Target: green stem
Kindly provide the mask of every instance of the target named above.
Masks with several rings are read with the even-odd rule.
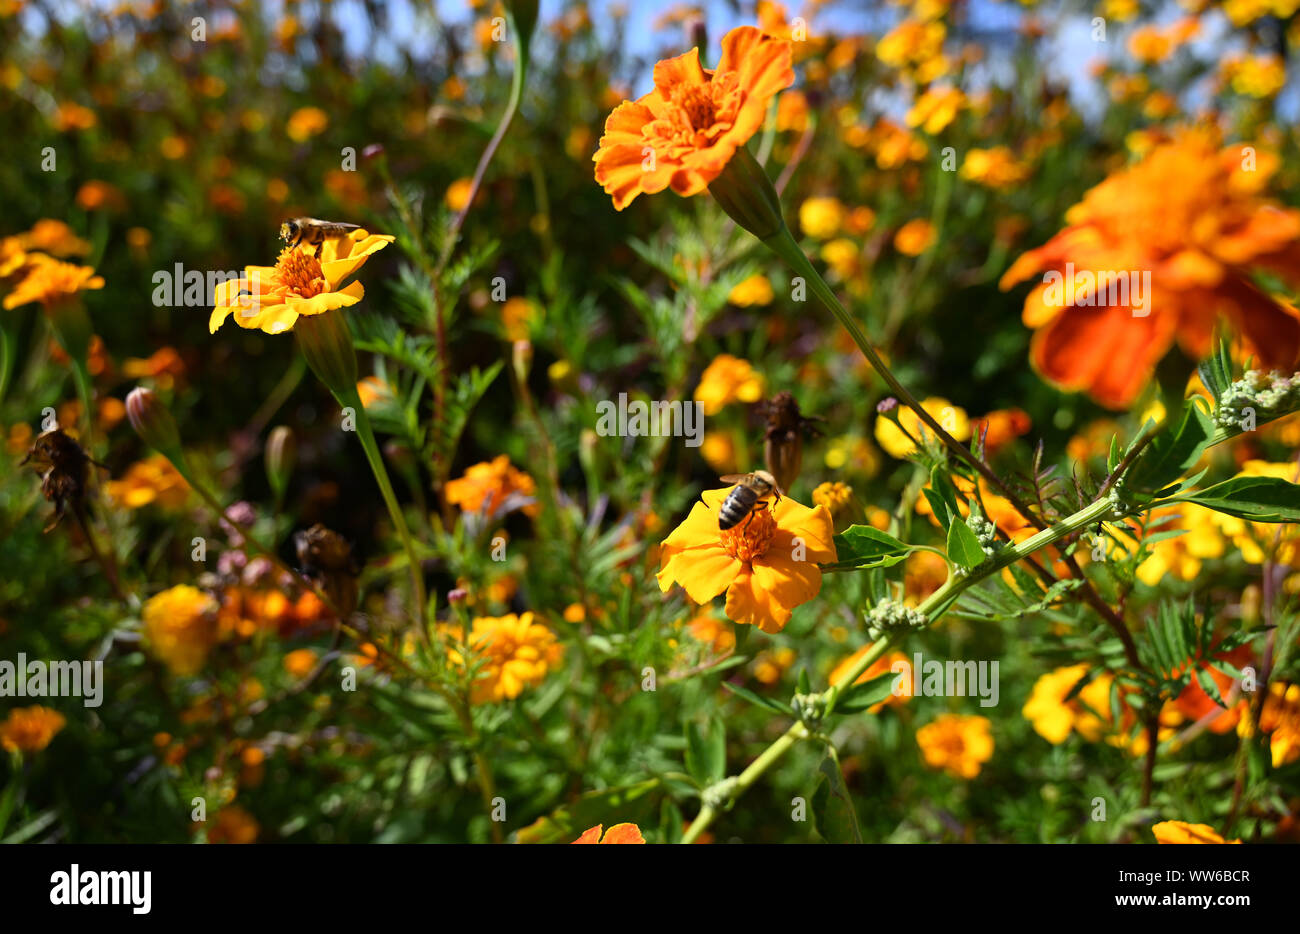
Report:
[[[822,304],[848,332],[855,343],[895,396],[915,412],[919,419],[959,458],[969,464],[996,485],[1001,485],[989,468],[964,445],[949,434],[898,379],[879,356],[857,321],[844,307],[796,242],[787,227],[783,225],[777,232],[762,242],[804,279]]]
[[[357,433],[391,518],[401,540],[410,566],[414,601],[416,609],[415,617],[422,638],[428,642],[429,637],[426,617],[427,603],[421,562],[383,461],[368,415],[354,385],[339,396],[339,402],[345,406],[351,406],[356,413]]]
[[[963,575],[950,575],[947,582],[916,608],[933,624],[952,606],[966,589],[1029,555],[1103,519],[1111,513],[1112,503],[1103,498],[1020,543],[1006,547],[993,557]],[[796,742],[810,735],[803,722],[796,722],[737,777],[731,787],[732,801],[747,789]],[[836,700],[872,665],[880,659],[902,637],[898,634],[892,634],[876,642],[857,663],[822,694],[827,717],[833,710]],[[681,843],[692,843],[711,824],[718,814],[717,807],[706,804],[683,836]]]

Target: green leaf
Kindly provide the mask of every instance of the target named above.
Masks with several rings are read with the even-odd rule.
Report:
[[[1197,493],[1184,495],[1175,500],[1195,503],[1225,514],[1258,522],[1300,522],[1300,485],[1275,477],[1243,477],[1229,479]]]
[[[1182,418],[1175,427],[1172,422],[1152,440],[1131,471],[1129,487],[1136,490],[1153,491],[1162,488],[1175,481],[1196,464],[1214,436],[1215,428],[1212,418],[1194,402],[1188,402],[1184,409]]]
[[[861,684],[851,685],[836,703],[834,713],[849,713],[860,712],[886,700],[892,696],[893,686],[900,676],[892,671],[877,676]]]
[[[986,556],[977,536],[963,520],[955,519],[949,527],[947,539],[947,552],[950,559],[965,568],[975,568],[985,560]]]
[[[777,713],[792,715],[792,710],[787,706],[773,699],[763,697],[743,687],[725,681],[721,683],[723,688],[752,704]]]
[[[833,570],[887,566],[904,558],[912,551],[911,547],[894,537],[871,526],[853,525],[840,534],[836,534],[833,540],[837,558],[835,562],[821,565],[822,570]]]
[[[929,488],[924,488],[922,492],[930,506],[935,518],[946,531],[951,523],[951,517],[948,511],[947,506],[941,495]]]
[[[725,774],[725,729],[720,718],[715,716],[710,719],[707,732],[698,721],[691,720],[686,722],[686,738],[687,742],[685,756],[686,771],[702,786],[710,785],[722,779]]]
[[[818,770],[821,779],[813,797],[812,808],[819,835],[828,842],[862,844],[862,839],[855,811],[834,750],[829,749]]]

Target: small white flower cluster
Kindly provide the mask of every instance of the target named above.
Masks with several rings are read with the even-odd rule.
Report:
[[[996,552],[1000,544],[997,539],[997,527],[993,522],[972,509],[971,513],[966,523],[976,535],[986,555],[993,556]]]
[[[868,636],[874,640],[880,639],[887,634],[897,630],[920,630],[928,624],[928,618],[916,609],[907,607],[897,601],[888,599],[880,602],[868,612],[866,619]]]
[[[792,699],[792,708],[797,718],[810,728],[814,728],[824,718],[826,701],[822,694],[802,694],[796,693]]]
[[[1220,397],[1215,415],[1215,422],[1221,427],[1240,430],[1246,418],[1245,410],[1250,409],[1255,419],[1261,420],[1274,413],[1284,412],[1300,406],[1300,373],[1288,377],[1277,371],[1266,373],[1260,370],[1250,370],[1245,373],[1242,379],[1233,382]]]

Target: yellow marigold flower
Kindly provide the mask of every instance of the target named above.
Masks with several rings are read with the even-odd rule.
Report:
[[[473,180],[469,177],[463,177],[454,181],[448,188],[444,196],[445,204],[454,214],[462,211],[468,206],[470,195],[473,185]]]
[[[162,453],[157,453],[130,466],[121,479],[109,481],[106,485],[107,495],[116,503],[127,509],[136,509],[155,503],[166,509],[177,509],[184,505],[188,498],[190,490],[188,483]]]
[[[638,825],[631,823],[621,823],[612,826],[602,835],[603,825],[597,825],[587,830],[576,840],[572,844],[646,844]]]
[[[674,583],[681,585],[696,604],[706,604],[726,591],[725,615],[737,623],[752,624],[769,633],[779,632],[788,622],[794,608],[814,598],[821,589],[821,574],[818,563],[835,561],[833,519],[824,507],[808,508],[786,497],[757,511],[733,529],[718,529],[718,511],[731,488],[705,491],[685,520],[661,544],[661,569],[657,576],[661,590],[667,592]]]
[[[732,288],[728,296],[728,301],[732,304],[743,307],[762,306],[770,304],[774,298],[774,292],[770,282],[765,275],[759,273],[751,276],[742,281]]]
[[[899,252],[909,256],[918,256],[927,250],[933,245],[936,235],[933,225],[927,220],[918,218],[907,222],[896,232],[894,239],[894,246]]]
[[[1281,57],[1276,55],[1257,55],[1233,58],[1223,61],[1220,70],[1221,76],[1228,81],[1235,93],[1256,98],[1272,98],[1286,85],[1286,75],[1285,64]]]
[[[1240,839],[1228,841],[1210,826],[1205,824],[1192,824],[1181,821],[1172,820],[1155,823],[1151,828],[1158,844],[1242,844]]]
[[[1016,160],[1009,147],[998,146],[990,149],[972,149],[967,152],[959,174],[964,178],[995,189],[1003,189],[1012,187],[1025,181],[1029,174],[1028,168]]]
[[[1154,24],[1145,25],[1135,30],[1129,38],[1128,49],[1131,55],[1141,63],[1148,64],[1156,64],[1166,61],[1184,44],[1199,32],[1199,21],[1194,17],[1187,17],[1163,29]]]
[[[865,146],[874,154],[877,166],[886,170],[899,168],[911,161],[917,161],[925,157],[928,150],[926,143],[910,130],[882,117],[876,123],[868,134]]]
[[[943,770],[953,778],[972,779],[978,775],[984,763],[991,759],[994,749],[990,720],[981,716],[967,716],[945,713],[917,731],[916,738],[927,766]]]
[[[694,398],[702,404],[704,413],[708,415],[716,414],[726,405],[734,402],[755,403],[764,396],[765,384],[763,378],[747,361],[728,354],[722,354],[715,358],[704,370],[695,391]]]
[[[1075,686],[1088,672],[1087,664],[1079,664],[1058,669],[1040,676],[1031,691],[1031,695],[1022,709],[1022,715],[1032,722],[1034,730],[1054,745],[1062,744],[1073,731],[1078,731],[1084,739],[1095,742],[1102,737],[1110,725],[1110,693],[1113,676],[1103,674],[1095,678],[1082,688],[1074,698],[1066,700]]]
[[[26,255],[27,263],[24,276],[5,298],[3,304],[5,309],[12,309],[34,302],[40,302],[47,310],[74,297],[82,291],[103,288],[104,279],[96,275],[93,267],[73,265],[38,253]]]
[[[942,22],[906,19],[888,33],[877,43],[876,54],[880,61],[892,67],[903,68],[932,59],[940,54],[947,29]]]
[[[896,459],[904,459],[916,450],[913,438],[924,443],[932,436],[930,430],[910,407],[901,406],[896,410],[898,425],[890,416],[878,415],[875,424],[875,437],[880,447]],[[931,397],[921,401],[922,408],[934,418],[945,431],[958,441],[967,441],[972,436],[970,418],[965,410],[942,397]]]
[[[835,471],[846,470],[872,476],[878,471],[880,464],[879,454],[865,438],[849,435],[830,439],[824,457],[824,463],[827,468]]]
[[[142,616],[146,648],[175,675],[194,675],[201,669],[217,639],[216,601],[209,595],[190,585],[178,585],[153,596],[143,605]]]
[[[566,607],[563,613],[563,619],[567,622],[575,624],[584,621],[586,617],[586,608],[580,603],[573,603]]]
[[[837,238],[824,244],[820,251],[821,257],[840,280],[849,281],[863,271],[862,248],[852,240],[845,238]]]
[[[541,623],[535,623],[532,611],[520,615],[512,614],[502,617],[477,617],[472,620],[468,642],[471,666],[478,665],[471,689],[471,702],[477,704],[513,699],[519,696],[526,687],[541,684],[549,669],[561,660],[563,651],[553,632]],[[449,625],[440,628],[458,642],[465,641],[462,627]],[[459,650],[448,648],[448,657],[454,665],[464,667],[467,661]]]
[[[833,515],[846,508],[852,500],[853,492],[851,487],[839,481],[833,482],[823,482],[816,487],[811,495],[814,505],[824,507]]]
[[[54,737],[66,724],[66,718],[57,711],[37,705],[12,709],[5,720],[0,723],[0,747],[10,751],[29,752],[38,752],[46,748]]]
[[[251,814],[238,805],[228,804],[220,809],[212,818],[212,825],[207,832],[207,843],[212,844],[253,844],[260,832],[260,824]]]
[[[706,432],[699,452],[706,462],[719,476],[736,472],[737,462],[737,453],[734,439],[730,432],[714,432]]]
[[[283,666],[286,672],[295,678],[301,679],[305,677],[315,669],[318,657],[314,650],[307,648],[302,648],[290,652],[283,658]]]
[[[596,181],[611,195],[616,209],[621,211],[641,193],[656,193],[669,187],[682,197],[702,193],[764,121],[770,99],[794,82],[791,43],[765,34],[755,27],[743,26],[731,30],[722,40],[723,53],[716,69],[708,71],[700,66],[698,49],[655,64],[653,91],[635,101],[623,101],[608,117],[594,160]]]
[[[801,133],[807,128],[809,109],[807,98],[801,91],[792,90],[779,97],[776,121],[777,130]]]
[[[468,468],[460,478],[449,481],[444,488],[444,496],[449,503],[459,506],[462,512],[475,512],[482,511],[491,516],[502,506],[508,497],[516,494],[526,497],[534,497],[536,490],[535,482],[528,474],[512,466],[507,455],[502,454],[489,462],[481,462]],[[534,502],[523,509],[526,515],[537,516],[538,506]]]
[[[1126,22],[1135,18],[1140,11],[1140,6],[1138,0],[1103,0],[1100,7],[1099,14],[1108,21]]]
[[[911,127],[919,127],[931,135],[937,135],[950,125],[967,102],[966,96],[960,89],[953,87],[933,87],[926,90],[910,109],[906,116],[907,125]]]
[[[286,132],[290,139],[295,142],[302,143],[324,131],[328,127],[329,118],[325,111],[318,107],[308,106],[299,109],[290,115],[286,124]]]
[[[309,246],[282,249],[275,267],[247,266],[243,277],[218,284],[215,293],[216,306],[210,315],[209,330],[214,334],[231,314],[240,327],[273,334],[291,330],[301,315],[315,315],[356,304],[365,294],[360,282],[342,283],[360,270],[370,256],[395,240],[394,236],[371,234],[364,230],[357,230],[344,237],[326,239],[313,255]]]
[[[812,197],[803,201],[799,209],[799,221],[801,229],[809,236],[821,240],[829,239],[840,231],[846,216],[846,208],[840,200],[834,197]]]

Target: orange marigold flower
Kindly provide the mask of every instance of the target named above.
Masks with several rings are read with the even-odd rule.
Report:
[[[65,716],[41,705],[12,709],[5,720],[0,723],[0,747],[11,751],[38,752],[46,748],[54,737],[66,724]]]
[[[99,289],[104,286],[104,279],[96,275],[93,267],[69,264],[38,253],[28,255],[25,275],[4,299],[4,308],[11,309],[34,302],[40,302],[48,309],[71,298],[84,290]]]
[[[1242,844],[1240,839],[1228,841],[1207,824],[1192,824],[1181,821],[1171,820],[1154,824],[1151,828],[1158,844]]]
[[[917,731],[916,738],[927,766],[942,769],[953,778],[972,779],[978,775],[984,763],[991,759],[994,749],[994,741],[990,731],[991,723],[987,718],[980,716],[967,716],[945,713]]]
[[[1238,146],[1219,151],[1210,129],[1185,130],[1171,140],[1156,145],[1139,164],[1116,173],[1088,192],[1066,215],[1069,226],[1046,244],[1019,257],[1000,281],[1004,290],[1044,272],[1044,281],[1024,301],[1023,322],[1035,331],[1030,360],[1044,378],[1068,391],[1085,391],[1101,404],[1118,409],[1130,406],[1148,382],[1158,362],[1176,341],[1194,358],[1207,354],[1216,325],[1223,316],[1235,326],[1262,367],[1291,371],[1300,353],[1300,311],[1255,285],[1253,272],[1269,270],[1294,284],[1300,281],[1300,211],[1283,208],[1259,196],[1270,167]]]
[[[482,462],[469,467],[462,477],[448,482],[444,489],[444,495],[448,502],[459,506],[463,512],[475,512],[482,511],[491,517],[513,494],[531,498],[535,495],[536,487],[533,477],[511,465],[508,456],[503,454],[488,462]],[[524,507],[525,514],[536,517],[539,505],[533,503]]]
[[[312,106],[297,109],[289,118],[286,124],[286,133],[294,142],[303,142],[322,132],[328,127],[329,118],[326,112],[320,108]]]
[[[88,254],[92,248],[90,242],[76,235],[69,225],[60,220],[45,218],[36,222],[30,230],[13,238],[22,249],[32,251],[39,251],[58,257],[79,256]]]
[[[696,604],[706,604],[726,590],[725,614],[735,622],[756,625],[768,634],[781,631],[790,619],[793,608],[814,598],[821,589],[821,572],[817,564],[836,561],[832,517],[824,505],[811,509],[785,497],[754,513],[737,526],[723,531],[718,528],[718,510],[732,488],[705,491],[685,520],[661,544],[661,569],[657,576],[661,590],[667,592],[674,583],[680,584]]]
[[[610,827],[602,838],[603,825],[597,825],[587,830],[576,840],[572,841],[573,844],[646,844],[638,825],[631,823],[620,823]]]
[[[919,218],[906,222],[896,233],[894,239],[894,246],[900,252],[909,256],[918,256],[923,253],[933,245],[936,235],[934,227],[928,220]]]
[[[656,193],[669,187],[683,197],[702,193],[764,121],[770,99],[794,82],[791,43],[768,35],[755,27],[743,26],[731,30],[722,40],[722,57],[715,70],[701,68],[698,48],[655,65],[653,91],[635,101],[623,101],[609,116],[594,159],[596,180],[612,198],[616,210],[622,210],[642,193]]]
[[[501,617],[477,617],[472,620],[468,642],[470,667],[476,669],[469,699],[475,704],[513,699],[519,696],[525,687],[540,684],[549,670],[561,660],[563,653],[554,633],[543,624],[535,622],[533,612],[526,612],[521,615],[511,614]],[[463,627],[445,624],[440,630],[458,642],[465,642]],[[447,656],[454,665],[464,667],[467,661],[461,651],[449,647]]]
[[[374,234],[359,229],[343,237],[326,239],[313,255],[311,247],[301,246],[282,250],[274,267],[247,266],[244,276],[218,284],[214,295],[216,304],[209,321],[210,332],[214,333],[233,312],[237,325],[247,329],[258,329],[271,334],[292,330],[300,315],[315,315],[356,304],[365,294],[360,282],[343,283],[360,269],[369,257],[395,240],[394,236]]]

